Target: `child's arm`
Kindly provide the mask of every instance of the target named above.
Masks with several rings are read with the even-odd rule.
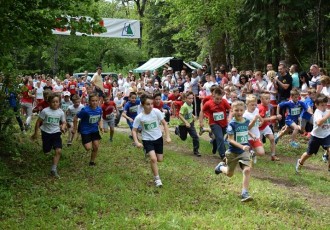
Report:
[[[99,129],[101,132],[102,134],[104,132],[103,125],[103,119],[101,118],[99,122]],[[102,115],[101,114],[101,116],[102,116]]]
[[[190,128],[190,125],[188,121],[186,120],[185,119],[179,112],[179,117],[182,122],[184,122],[187,128]]]
[[[40,127],[43,120],[39,117],[37,121],[36,121],[34,134],[30,137],[32,138],[30,139],[35,140],[37,139],[38,131]]]
[[[126,111],[123,111],[122,116],[131,122],[135,121],[131,118],[127,116]]]
[[[249,151],[250,150],[250,146],[246,145],[243,145],[239,143],[234,140],[234,135],[232,134],[228,134],[228,140],[230,143],[231,144],[245,151]]]
[[[171,140],[168,127],[167,122],[163,119],[162,118],[161,122],[164,128],[165,136],[167,144],[168,143],[172,142],[171,141]]]
[[[137,128],[133,128],[132,131],[133,140],[134,140],[136,147],[141,148],[144,146],[138,141],[137,134]]]
[[[318,126],[322,126],[324,122],[328,121],[326,120],[330,118],[330,111],[328,111],[326,115],[323,117],[317,120],[316,119],[316,123]]]
[[[199,120],[200,128],[203,128],[204,126],[204,113],[202,108],[199,115]]]
[[[263,121],[268,121],[279,120],[283,117],[279,114],[278,115],[274,115],[270,117],[264,118],[263,117]]]
[[[248,126],[249,131],[252,127],[253,129],[253,125],[254,126],[256,121],[258,120],[260,116],[258,115],[257,115],[252,119],[254,120],[251,120]]]
[[[252,132],[248,131],[248,135],[253,139],[256,140],[256,137]]]
[[[78,122],[78,118],[76,115],[73,119],[73,129],[71,131],[72,134],[75,134],[77,131]]]

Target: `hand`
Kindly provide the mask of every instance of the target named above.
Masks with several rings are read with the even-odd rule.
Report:
[[[185,124],[187,128],[190,128],[190,124],[188,122]]]
[[[244,151],[247,152],[250,150],[250,146],[244,145],[243,148]]]
[[[283,119],[282,118],[282,115],[278,114],[277,116],[276,114],[276,118],[279,120]]]
[[[171,142],[171,138],[169,137],[166,138],[166,143],[170,143]]]
[[[104,128],[102,127],[100,127],[100,131],[102,135],[104,132]]]
[[[135,121],[131,118],[127,119],[132,123]]]
[[[203,128],[204,127],[204,123],[202,121],[200,124],[200,128]]]
[[[144,146],[139,142],[135,142],[135,146],[138,148],[142,148]]]
[[[72,129],[71,132],[73,134],[75,134],[77,131],[77,129]]]
[[[66,128],[62,128],[60,129],[61,133],[64,133],[62,134],[66,133],[67,129]]]

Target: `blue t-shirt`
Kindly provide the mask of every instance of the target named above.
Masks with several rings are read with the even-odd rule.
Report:
[[[161,96],[161,100],[164,101],[168,101],[168,95],[162,94]]]
[[[280,108],[286,108],[288,112],[288,114],[285,120],[291,120],[296,122],[297,123],[299,117],[303,111],[308,109],[306,105],[301,101],[297,101],[296,103],[291,100],[290,101],[284,102],[282,102],[279,104]]]
[[[309,97],[305,97],[307,98],[305,99],[304,103],[307,107],[307,109],[310,107],[313,109],[314,105],[314,101]],[[312,116],[312,114],[308,113],[306,109],[305,111],[304,109],[301,116],[303,119],[310,120]]]
[[[102,109],[99,107],[98,107],[94,109],[90,108],[88,105],[81,109],[81,110],[77,115],[77,117],[81,119],[80,122],[80,133],[83,134],[88,134],[98,132],[98,125],[102,115]]]
[[[234,117],[229,123],[227,127],[227,134],[230,135],[234,135],[234,140],[239,143],[243,145],[248,145],[249,147],[248,136],[248,128],[250,121],[244,118],[244,121],[242,122],[238,122]],[[240,154],[241,154],[245,151],[229,143],[229,148],[228,150],[233,153]]]
[[[129,101],[125,104],[124,109],[124,110],[126,113],[126,115],[134,120],[138,113],[138,107],[140,104],[140,100],[136,100],[135,103],[133,103]]]
[[[82,89],[85,85],[85,83],[83,82],[81,82],[77,84],[78,89],[78,93],[80,97],[82,94]]]

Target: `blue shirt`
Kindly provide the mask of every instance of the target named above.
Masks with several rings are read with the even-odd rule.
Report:
[[[249,146],[248,137],[248,128],[250,121],[244,118],[244,121],[242,122],[238,122],[234,117],[229,123],[227,127],[227,134],[230,135],[234,135],[234,140],[240,144]],[[233,145],[229,142],[229,148],[228,150],[233,153],[240,154],[241,154],[245,151]]]
[[[129,101],[125,104],[124,109],[124,110],[126,113],[126,115],[134,120],[137,115],[138,109],[139,104],[140,106],[140,100],[136,100],[135,103],[133,103]]]
[[[77,117],[81,119],[80,122],[80,130],[79,130],[81,134],[88,134],[98,132],[98,125],[101,118],[102,113],[102,109],[99,107],[98,107],[94,109],[90,108],[87,104],[77,115]]]
[[[301,113],[305,110],[307,111],[308,108],[307,107],[305,103],[301,101],[297,101],[296,103],[291,100],[290,101],[284,102],[282,102],[279,104],[280,108],[286,108],[288,112],[288,114],[285,120],[292,120],[296,122],[296,124]]]
[[[81,82],[77,84],[78,89],[78,93],[80,97],[82,94],[82,89],[85,85],[85,83],[83,82]]]
[[[311,107],[313,110],[314,105],[314,101],[309,97],[305,97],[307,98],[305,99],[304,103],[307,107],[307,108]],[[310,120],[312,116],[312,114],[308,113],[307,110],[303,110],[302,114],[301,115],[302,118],[308,120]]]

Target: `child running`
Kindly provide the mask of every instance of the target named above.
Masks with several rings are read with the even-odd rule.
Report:
[[[114,101],[110,101],[110,95],[105,95],[104,100],[104,102],[101,107],[103,112],[102,116],[103,120],[103,123],[104,133],[105,131],[106,133],[110,126],[110,137],[109,141],[112,142],[113,140],[114,131],[115,125],[115,118],[118,113],[118,111],[116,105]]]
[[[64,113],[60,108],[60,96],[52,92],[48,97],[49,107],[45,108],[40,112],[39,117],[36,123],[34,133],[31,138],[34,140],[37,139],[39,127],[42,135],[42,144],[44,153],[49,153],[53,148],[55,151],[55,155],[53,158],[53,163],[51,169],[51,175],[57,178],[61,178],[60,177],[57,170],[57,166],[59,162],[61,154],[62,147],[62,143],[61,134],[65,132],[66,123]]]
[[[270,127],[271,121],[275,121],[281,119],[282,117],[280,114],[276,115],[271,115],[271,109],[272,105],[270,103],[270,94],[268,93],[262,93],[260,96],[261,104],[258,105],[259,113],[263,120],[264,121],[260,124],[259,129],[261,136],[264,136],[269,139],[270,143],[271,155],[271,160],[273,161],[277,161],[281,160],[276,156],[276,149],[274,137],[272,129]]]
[[[123,113],[122,114],[123,117],[126,118],[127,122],[128,125],[131,130],[133,129],[133,122],[138,113],[138,108],[140,104],[140,100],[137,100],[137,95],[135,92],[131,92],[129,95],[128,100],[125,104]],[[128,136],[132,139],[132,135]]]
[[[157,162],[161,162],[163,159],[163,139],[161,130],[159,126],[160,122],[163,125],[165,133],[166,142],[170,143],[171,141],[167,124],[163,117],[163,114],[157,109],[153,109],[153,99],[151,95],[141,95],[141,101],[143,108],[143,110],[134,120],[132,133],[135,144],[138,148],[144,147],[145,152],[150,156],[150,161],[151,167],[154,177],[155,187],[162,187],[162,182],[159,175]],[[142,126],[142,139],[143,145],[138,141],[137,134],[138,126]]]
[[[298,124],[298,119],[300,116],[303,110],[307,111],[308,110],[307,106],[303,102],[299,100],[300,93],[295,89],[294,89],[290,91],[291,99],[290,101],[284,102],[279,103],[278,107],[277,108],[277,115],[281,114],[280,113],[280,109],[282,108],[286,108],[288,112],[288,114],[285,118],[285,122],[286,126],[280,131],[278,135],[275,139],[275,143],[277,143],[280,138],[284,135],[291,129],[293,130],[291,138],[290,144],[293,148],[297,148],[300,146],[299,145],[296,141],[296,137],[301,128]]]
[[[249,151],[250,149],[248,138],[249,134],[252,138],[256,138],[248,130],[252,127],[253,123],[243,117],[244,110],[245,110],[243,101],[235,101],[232,105],[232,112],[233,118],[230,122],[227,128],[228,139],[229,143],[229,148],[226,152],[226,165],[224,162],[220,162],[215,168],[215,174],[225,173],[228,177],[232,177],[238,162],[243,172],[243,182],[241,200],[243,202],[250,201],[254,199],[249,195],[248,190],[251,170],[252,164]]]
[[[217,149],[222,160],[225,158],[225,154],[226,150],[224,141],[224,137],[228,123],[227,117],[227,113],[231,108],[227,100],[223,99],[224,91],[219,88],[215,88],[212,93],[212,99],[207,101],[203,106],[200,115],[199,120],[200,126],[203,130],[204,124],[204,114],[208,117],[209,124],[213,133],[215,137],[216,149],[213,148],[213,153],[215,153]]]
[[[84,148],[88,151],[92,150],[90,159],[89,166],[96,166],[95,160],[97,156],[98,152],[99,144],[101,137],[99,131],[99,127],[102,133],[103,132],[103,128],[101,116],[102,114],[102,109],[98,106],[99,100],[99,96],[95,93],[91,93],[89,96],[89,105],[87,105],[75,116],[73,121],[74,127],[72,131],[73,135],[77,132],[78,118],[80,118],[80,126],[79,130],[81,134],[82,142]]]
[[[67,146],[71,146],[74,136],[72,132],[73,128],[74,128],[73,124],[74,118],[81,110],[84,106],[81,104],[81,100],[79,96],[76,94],[72,96],[73,105],[69,106],[67,112],[66,110],[66,115],[67,127],[69,128],[69,132],[68,137]]]
[[[263,156],[265,153],[263,145],[260,140],[260,135],[259,126],[263,121],[260,115],[259,114],[259,110],[257,107],[257,98],[254,94],[249,94],[246,98],[246,102],[247,108],[243,115],[244,118],[251,121],[252,125],[252,127],[249,131],[254,135],[254,139],[249,136],[249,143],[251,147],[255,152],[257,156]],[[256,158],[254,158],[254,163],[256,163]]]
[[[199,152],[199,138],[194,125],[194,120],[195,116],[193,114],[193,104],[194,96],[193,92],[187,92],[187,93],[183,95],[185,101],[181,108],[179,113],[180,123],[175,129],[175,134],[179,136],[181,140],[186,140],[187,138],[187,134],[189,133],[193,140],[193,154],[196,156],[201,157],[201,155]]]
[[[295,169],[297,173],[299,173],[306,160],[314,154],[318,154],[317,153],[321,145],[326,151],[329,156],[330,150],[330,110],[327,110],[327,106],[328,98],[322,94],[317,98],[315,102],[317,108],[314,114],[313,123],[314,123],[312,132],[311,133],[311,137],[308,144],[307,152],[303,153],[301,157],[297,161]],[[328,161],[328,170],[330,173],[330,161]]]

